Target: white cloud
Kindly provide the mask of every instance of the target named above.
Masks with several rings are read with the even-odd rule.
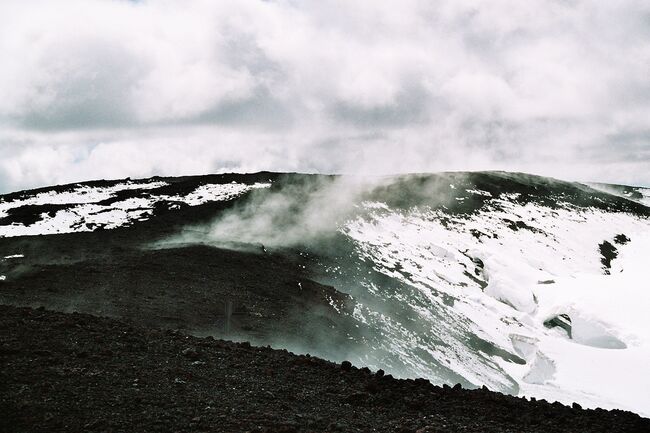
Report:
[[[440,1],[305,1],[301,2],[246,0],[234,2],[152,0],[139,2],[101,0],[39,1],[7,1],[0,6],[0,191],[97,177],[140,176],[238,170],[360,171],[371,172],[499,168],[586,179],[650,184],[650,81],[650,6],[645,1]]]

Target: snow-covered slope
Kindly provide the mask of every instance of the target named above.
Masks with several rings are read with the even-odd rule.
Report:
[[[253,189],[269,187],[271,183],[256,183],[251,185],[234,182],[222,184],[205,184],[184,195],[174,195],[156,194],[155,190],[165,187],[169,183],[161,181],[133,182],[128,180],[108,186],[73,185],[62,191],[51,190],[34,194],[25,193],[16,197],[0,198],[0,237],[25,236],[90,231],[98,229],[110,229],[130,225],[137,221],[143,221],[151,218],[157,205],[162,205],[172,209],[178,208],[182,205],[195,206],[209,202],[231,200]],[[7,224],[1,224],[3,219],[7,219],[14,210],[44,206],[38,217],[26,223],[11,221]],[[117,195],[124,190],[137,194],[122,198]]]
[[[67,233],[130,226],[156,218],[158,210],[198,209],[220,201],[240,204],[224,210],[215,210],[214,221],[183,233],[180,241],[224,245],[254,243],[253,251],[299,256],[315,280],[352,295],[356,301],[353,316],[365,337],[341,350],[348,359],[404,377],[425,376],[438,383],[461,383],[515,394],[570,403],[576,401],[587,407],[623,408],[650,416],[650,375],[644,374],[650,351],[650,282],[646,269],[650,254],[650,214],[648,189],[597,184],[590,186],[519,174],[497,173],[448,174],[376,179],[352,184],[330,177],[289,176],[280,183],[263,177],[220,180],[200,179],[182,189],[169,178],[84,185],[0,196],[0,237]],[[0,251],[5,261],[22,259],[13,251]]]
[[[360,320],[372,320],[391,335],[392,350],[409,357],[417,374],[431,375],[434,371],[424,357],[413,354],[426,352],[439,363],[476,385],[484,384],[494,389],[570,403],[575,400],[588,407],[624,408],[648,415],[650,411],[650,375],[643,373],[650,356],[650,285],[645,267],[650,259],[650,220],[635,215],[567,205],[555,209],[535,204],[518,205],[506,194],[490,199],[475,215],[451,216],[440,210],[415,209],[397,213],[381,203],[364,203],[369,213],[346,224],[342,231],[357,243],[359,254],[373,263],[378,271],[416,288],[418,292],[402,299],[417,314],[418,332],[413,332],[406,323],[393,323],[359,308]],[[472,347],[467,336],[476,336],[521,359],[503,356],[503,352]],[[608,242],[621,253],[606,267],[600,246]],[[562,319],[570,323],[567,327],[557,326]]]

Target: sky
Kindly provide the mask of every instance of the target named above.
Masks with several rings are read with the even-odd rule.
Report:
[[[0,192],[92,179],[255,171],[259,170],[369,174],[492,169],[529,172],[567,179],[650,185],[650,3],[646,0],[589,1],[571,0],[441,0],[437,1],[329,0],[200,0],[166,1],[84,0],[74,1],[2,0],[0,10]]]

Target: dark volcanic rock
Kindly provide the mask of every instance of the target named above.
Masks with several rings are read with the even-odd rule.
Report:
[[[611,266],[611,262],[618,256],[618,250],[613,244],[608,241],[604,241],[603,243],[599,244],[599,250],[601,254],[601,261],[604,270],[606,274],[610,273]]]
[[[249,346],[208,338],[203,339],[172,332],[129,325],[119,321],[80,314],[68,314],[0,305],[0,432],[112,432],[122,431],[309,432],[332,431],[359,432],[381,431],[424,432],[650,432],[650,421],[625,411],[587,410],[539,401],[530,401],[487,391],[441,388],[422,380],[384,380],[353,367],[344,372],[336,364],[313,357],[298,356],[285,351]],[[200,354],[205,363],[189,363],[186,355]],[[89,354],[81,358],[75,355],[82,352]]]
[[[3,281],[0,302],[18,306],[41,306],[60,311],[74,311],[123,319],[142,325],[179,329],[199,335],[213,335],[268,344],[278,340],[298,343],[305,349],[317,354],[324,337],[330,345],[345,344],[358,328],[347,311],[351,311],[352,298],[331,287],[313,281],[302,267],[281,254],[260,254],[256,252],[236,251],[201,245],[182,245],[174,248],[148,249],[148,245],[165,226],[163,217],[149,227],[135,227],[86,233],[18,238],[0,238],[0,251],[19,251],[26,256],[15,262],[0,262],[0,274],[8,275],[7,281]],[[331,306],[330,300],[335,301],[342,315]],[[325,335],[321,329],[331,330]]]

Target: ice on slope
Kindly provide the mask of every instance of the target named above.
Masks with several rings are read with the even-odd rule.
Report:
[[[650,285],[647,274],[648,259],[650,255],[650,230],[635,235],[629,244],[621,248],[620,256],[615,260],[611,275],[581,273],[561,278],[555,284],[545,287],[539,298],[539,319],[560,313],[567,314],[573,321],[573,338],[556,337],[551,333],[540,336],[538,351],[554,360],[556,370],[554,376],[547,381],[545,393],[555,400],[568,402],[568,395],[579,395],[588,406],[613,407],[629,409],[645,415],[650,415],[650,375],[646,374],[650,355]],[[534,395],[536,390],[524,386],[521,392]]]
[[[416,209],[403,213],[392,211],[382,204],[367,206],[367,215],[348,222],[342,231],[357,243],[360,255],[376,263],[377,270],[417,288],[430,302],[429,311],[412,297],[404,300],[419,316],[422,326],[445,345],[431,344],[424,339],[417,339],[397,323],[385,319],[385,332],[391,336],[391,349],[405,357],[415,373],[435,375],[425,363],[417,365],[418,351],[430,353],[436,361],[477,385],[485,384],[494,389],[503,389],[510,378],[518,384],[519,394],[568,402],[577,401],[587,407],[617,407],[648,415],[650,411],[650,375],[645,374],[650,338],[650,288],[642,266],[650,256],[650,221],[632,215],[570,206],[554,209],[533,204],[519,205],[503,195],[478,213],[467,217],[444,215],[437,210]],[[617,245],[621,253],[613,263],[612,275],[604,275],[598,245],[622,232],[633,240],[627,245]],[[526,360],[520,364],[496,355],[489,356],[464,343],[470,333]],[[573,338],[560,328],[548,329],[543,323],[561,314],[567,314],[574,323]],[[521,228],[512,227],[503,220],[523,221]],[[441,292],[453,298],[453,303],[441,302]],[[444,327],[438,323],[441,313],[448,319]],[[363,320],[374,320],[367,312]]]

